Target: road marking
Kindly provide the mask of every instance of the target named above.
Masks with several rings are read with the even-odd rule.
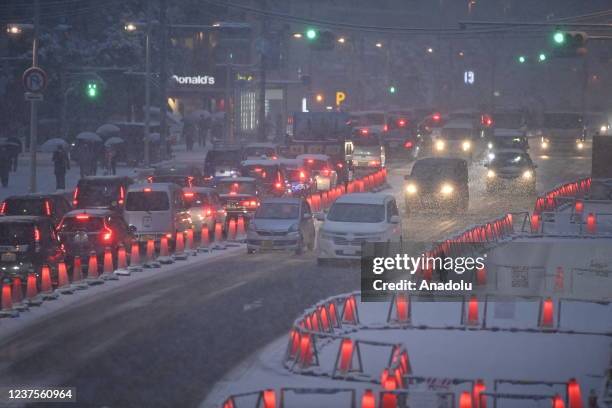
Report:
[[[263,306],[263,299],[259,298],[250,303],[244,304],[243,307],[243,312],[246,312],[260,308]]]

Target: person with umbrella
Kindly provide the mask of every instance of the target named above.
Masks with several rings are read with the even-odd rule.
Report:
[[[12,171],[17,171],[18,163],[18,158],[22,148],[21,140],[17,137],[15,136],[10,136],[6,139],[10,144],[10,150],[12,158],[11,162],[12,166]]]
[[[56,189],[61,190],[65,189],[65,179],[66,171],[70,169],[70,161],[68,155],[64,149],[62,145],[58,145],[52,156],[52,160],[54,164],[54,172],[56,179]]]

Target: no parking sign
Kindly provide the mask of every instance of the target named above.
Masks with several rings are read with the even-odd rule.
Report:
[[[46,87],[47,83],[47,76],[44,70],[40,68],[36,67],[29,67],[23,74],[22,78],[24,87],[27,92],[34,93],[39,93],[43,91]]]

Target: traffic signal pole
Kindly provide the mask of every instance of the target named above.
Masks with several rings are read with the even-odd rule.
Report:
[[[144,136],[144,166],[148,167],[150,163],[150,85],[150,50],[151,24],[151,2],[147,2],[146,22],[145,51],[145,113]]]
[[[167,0],[160,0],[160,38],[161,42],[160,47],[160,125],[160,153],[161,159],[167,158],[170,153],[167,148],[167,103],[168,105],[167,96],[167,52]]]
[[[30,149],[30,186],[29,190],[32,194],[37,191],[37,141],[38,109],[37,100],[31,100],[30,103],[31,107],[30,118],[30,141],[29,145]],[[39,0],[34,0],[34,27],[33,34],[32,57],[32,67],[38,67],[38,43],[40,19],[40,7]]]
[[[266,87],[266,73],[267,58],[265,54],[266,48],[264,44],[267,40],[268,22],[267,17],[263,16],[261,22],[261,32],[262,46],[260,52],[260,78],[259,83],[258,106],[259,107],[258,114],[258,140],[262,142],[266,140],[266,126],[265,121],[266,117],[265,113]],[[262,10],[266,10],[266,0],[261,0],[262,4]]]

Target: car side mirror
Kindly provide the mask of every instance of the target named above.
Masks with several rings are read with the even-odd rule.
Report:
[[[315,219],[318,221],[325,221],[325,217],[326,217],[325,213],[321,212],[315,214]]]
[[[389,223],[394,224],[399,224],[401,219],[399,215],[394,215],[392,216],[391,217]]]
[[[129,225],[128,230],[131,234],[135,234],[137,231],[137,230],[136,226],[132,225]]]

